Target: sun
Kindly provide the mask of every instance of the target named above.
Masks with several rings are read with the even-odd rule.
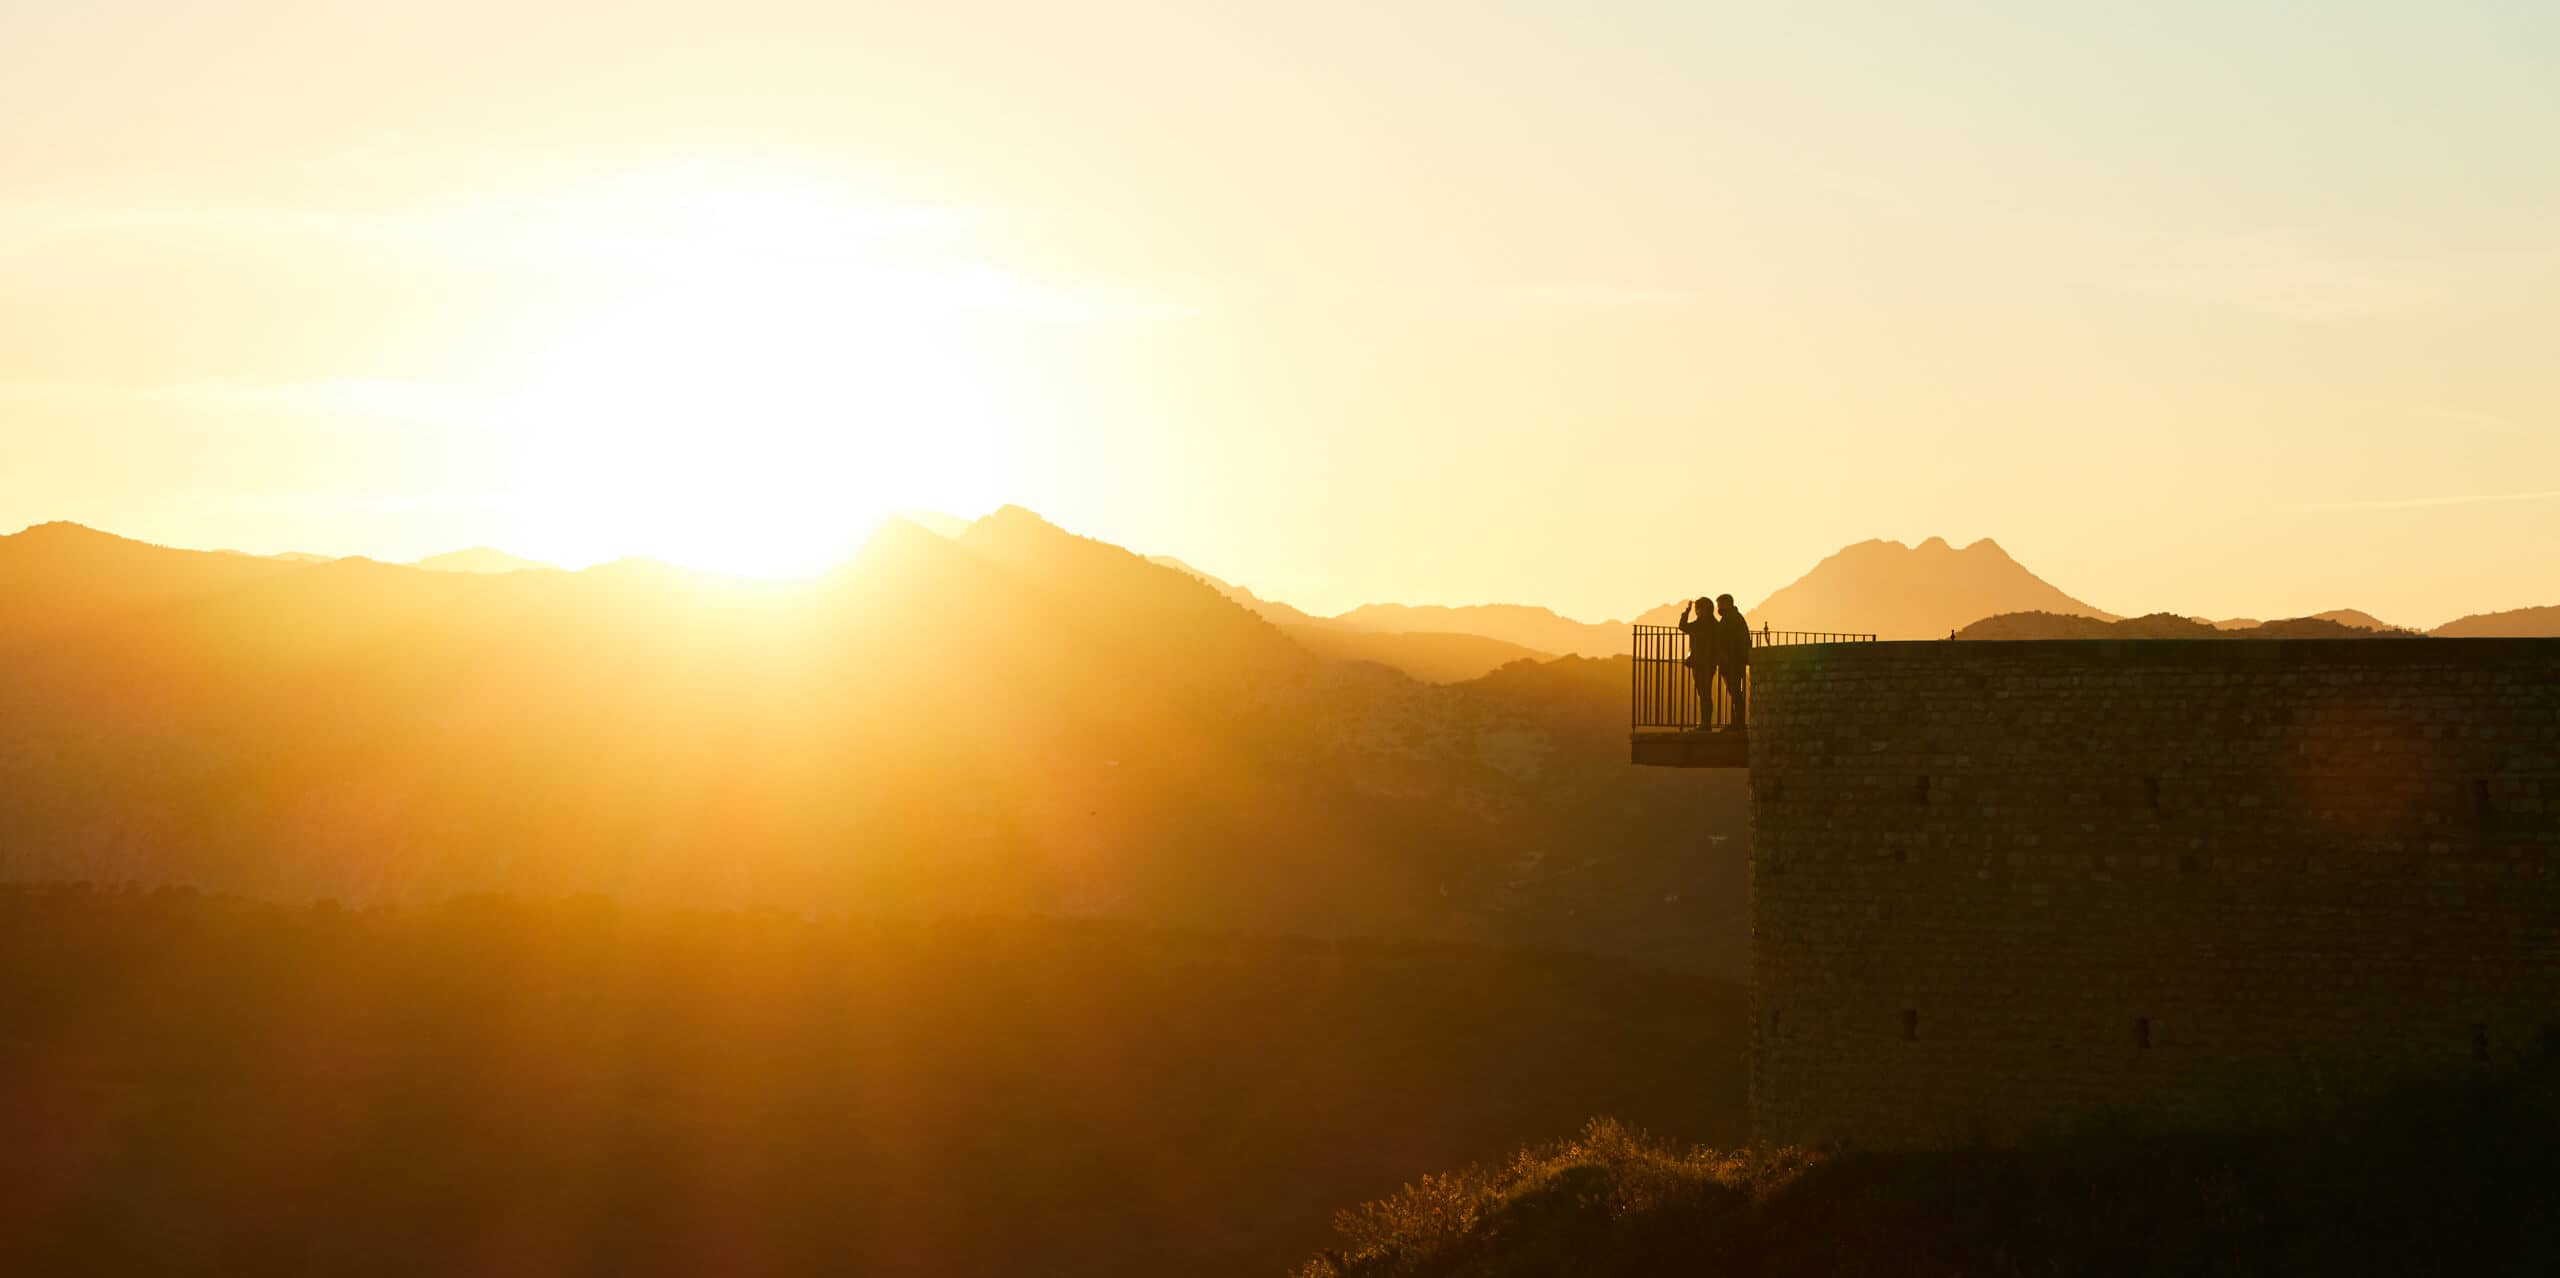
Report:
[[[983,340],[982,273],[900,258],[879,217],[811,197],[721,192],[662,202],[583,232],[575,242],[596,274],[599,295],[557,341],[532,360],[508,407],[520,491],[533,512],[530,536],[549,556],[582,563],[637,553],[716,571],[763,576],[810,576],[840,561],[888,512],[904,505],[970,513],[993,506],[1004,390]]]

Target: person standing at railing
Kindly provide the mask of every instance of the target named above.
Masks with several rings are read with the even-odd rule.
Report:
[[[1716,653],[1718,638],[1712,600],[1702,596],[1684,606],[1677,628],[1689,638],[1688,653],[1683,662],[1689,669],[1697,699],[1701,729],[1714,723],[1713,697],[1716,675]]]
[[[1716,596],[1720,614],[1714,624],[1718,673],[1726,691],[1730,723],[1737,728],[1747,728],[1745,685],[1753,638],[1747,619],[1729,594]]]

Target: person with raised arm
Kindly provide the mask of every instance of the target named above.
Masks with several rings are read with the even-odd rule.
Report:
[[[1715,726],[1713,691],[1716,679],[1718,635],[1711,598],[1702,596],[1690,603],[1685,602],[1678,627],[1689,639],[1688,655],[1684,660],[1690,671],[1698,702],[1700,730]]]

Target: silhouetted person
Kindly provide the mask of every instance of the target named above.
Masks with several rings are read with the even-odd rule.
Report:
[[[1743,613],[1729,594],[1716,597],[1720,613],[1714,625],[1716,640],[1715,649],[1718,671],[1727,693],[1730,721],[1736,727],[1747,727],[1744,686],[1752,644],[1752,635]]]
[[[1689,639],[1689,652],[1683,663],[1689,667],[1698,703],[1701,728],[1711,725],[1714,719],[1712,691],[1715,680],[1717,633],[1712,601],[1703,595],[1690,604],[1684,604],[1678,627]]]

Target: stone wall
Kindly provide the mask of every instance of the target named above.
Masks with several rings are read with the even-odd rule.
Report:
[[[1755,655],[1750,771],[1755,792],[1753,1117],[1758,1140],[1904,1146],[2010,1139],[2113,1112],[2178,1125],[2280,1119],[2374,1091],[2411,1074],[2496,1068],[2560,1025],[2560,640],[1892,642],[1766,650]]]

